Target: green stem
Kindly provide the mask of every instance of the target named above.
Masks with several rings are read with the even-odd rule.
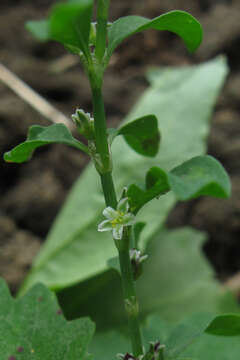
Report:
[[[122,283],[125,307],[128,317],[129,333],[132,345],[133,355],[138,356],[143,353],[143,348],[140,329],[139,320],[139,306],[137,300],[134,280],[133,277],[132,268],[130,259],[129,246],[130,239],[129,238],[129,229],[126,231],[124,231],[123,239],[119,240],[117,244],[119,255]]]
[[[103,174],[99,175],[101,176],[102,189],[103,189],[106,206],[109,206],[115,209],[117,205],[117,200],[113,182],[112,175],[111,173],[105,173],[107,174]]]
[[[96,46],[95,50],[96,58],[101,62],[105,52],[106,47],[107,29],[108,14],[109,10],[110,0],[98,0],[97,19],[97,27],[96,42]]]
[[[96,152],[100,157],[101,163],[98,170],[100,174],[102,186],[106,204],[106,206],[110,206],[116,208],[117,204],[117,200],[112,177],[111,157],[108,143],[106,122],[104,106],[100,82],[98,82],[94,76],[95,71],[89,71],[92,93],[94,116],[95,139],[96,147]],[[119,257],[123,290],[125,308],[128,316],[129,332],[134,356],[142,355],[143,351],[138,315],[138,306],[130,258],[130,254],[129,250],[130,244],[130,236],[129,238],[130,229],[126,229],[124,232],[123,239],[116,242],[119,253]]]
[[[97,153],[100,157],[101,165],[101,169],[100,173],[103,174],[111,172],[112,168],[111,159],[108,141],[107,137],[107,133],[105,113],[104,105],[102,95],[101,88],[92,86],[92,93],[93,105],[94,119],[95,135],[96,149]]]

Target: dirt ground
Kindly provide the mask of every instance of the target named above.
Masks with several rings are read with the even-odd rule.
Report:
[[[149,65],[182,65],[202,62],[222,53],[226,53],[230,69],[230,75],[216,107],[212,129],[209,139],[209,153],[219,159],[231,175],[233,187],[233,197],[229,200],[219,200],[203,198],[184,204],[179,204],[171,214],[168,223],[172,227],[188,224],[209,233],[209,240],[205,247],[206,254],[216,269],[219,278],[224,280],[240,270],[240,245],[239,241],[240,225],[240,46],[240,0],[131,0],[112,1],[111,19],[131,14],[153,17],[170,10],[179,9],[188,11],[199,19],[203,26],[205,35],[203,43],[196,54],[189,56],[181,41],[171,34],[149,31],[125,42],[114,55],[111,65],[106,75],[104,89],[108,119],[112,126],[116,125],[127,113],[147,85],[144,74]],[[33,161],[22,165],[6,164],[1,160],[0,203],[0,275],[6,279],[14,292],[18,287],[45,237],[71,186],[87,163],[87,158],[70,148],[59,146],[49,146],[37,152]],[[46,15],[48,7],[55,2],[48,0],[1,0],[0,9],[0,61],[56,107],[69,116],[77,106],[91,111],[90,91],[87,80],[78,64],[65,68],[61,61],[72,61],[71,57],[63,57],[66,53],[60,45],[54,43],[46,44],[38,43],[24,28],[24,21],[32,19],[38,19]],[[25,139],[27,128],[33,124],[46,125],[50,123],[40,115],[4,85],[0,83],[0,147],[2,153]]]

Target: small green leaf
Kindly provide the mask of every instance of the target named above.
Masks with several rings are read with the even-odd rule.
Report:
[[[93,336],[95,329],[94,323],[89,318],[84,318],[68,322],[65,319],[53,293],[49,291],[46,287],[40,284],[35,285],[25,296],[17,300],[12,298],[4,281],[0,278],[0,349],[1,359],[15,359],[22,360],[39,359],[50,360],[54,359],[58,360],[63,359],[74,360],[78,359],[85,360],[89,359],[88,346]]]
[[[172,190],[178,200],[187,200],[198,197],[203,195],[221,198],[229,197],[231,192],[231,186],[229,178],[226,172],[220,163],[214,158],[210,156],[198,156],[189,160],[178,166],[169,172],[166,172],[162,169],[158,167],[154,167],[149,170],[146,175],[146,180],[145,189],[133,184],[129,186],[127,193],[131,210],[135,214],[148,202],[156,197],[160,196],[171,190]]]
[[[142,207],[148,202],[156,197],[164,194],[170,190],[168,182],[168,173],[163,170],[157,167],[153,167],[147,172],[146,176],[146,180],[145,189],[143,189],[138,186],[134,184],[130,185],[128,189],[127,193],[129,200],[130,207],[132,212],[136,214],[140,209]]]
[[[240,315],[236,314],[224,314],[216,317],[209,325],[205,331],[205,332],[213,335],[224,336],[239,336],[240,334]]]
[[[50,35],[49,21],[45,19],[41,19],[43,20],[35,21],[30,21],[26,22],[25,26],[27,30],[31,32],[38,40],[43,41],[47,41],[51,38]]]
[[[83,144],[74,138],[73,137],[67,127],[63,124],[55,124],[50,126],[46,127],[35,125],[30,127],[28,135],[26,141],[20,144],[14,148],[10,151],[4,154],[4,160],[8,162],[12,162],[21,163],[27,161],[31,158],[33,151],[39,147],[54,143],[61,143],[66,145],[71,146],[88,153],[88,148]]]
[[[183,11],[172,11],[155,18],[151,20],[143,17],[137,16],[129,16],[121,18],[114,22],[110,28],[108,34],[109,44],[107,52],[108,59],[110,57],[117,46],[126,38],[132,35],[137,33],[148,29],[165,30],[175,33],[181,37],[185,43],[189,51],[192,52],[196,50],[199,46],[202,40],[202,28],[200,24],[194,17],[187,13]]]
[[[160,135],[158,128],[158,121],[155,115],[148,115],[137,119],[125,125],[118,130],[118,135],[124,135],[124,137],[129,146],[131,147],[138,153],[145,156],[153,157],[157,154],[159,149]]]
[[[224,168],[216,159],[211,156],[198,156],[187,161],[173,169],[169,174],[169,181],[170,187],[174,192],[176,196],[179,200],[188,200],[202,195],[213,196],[219,198],[229,197],[231,192],[231,186],[229,178]]]
[[[54,40],[63,44],[70,52],[77,53],[81,51],[88,55],[89,51],[88,45],[89,41],[93,1],[94,0],[69,0],[68,2],[55,5],[52,9],[48,19],[37,21],[30,21],[26,23],[26,28],[37,38],[42,41]]]

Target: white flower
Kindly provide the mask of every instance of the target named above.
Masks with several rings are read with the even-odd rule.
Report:
[[[110,207],[105,208],[103,212],[103,215],[108,219],[101,222],[98,226],[98,231],[102,232],[105,231],[112,231],[113,237],[114,239],[118,240],[122,239],[123,231],[124,226],[129,226],[134,224],[135,222],[135,216],[131,213],[128,212],[129,208],[128,199],[124,198],[119,201],[119,202],[116,210]]]

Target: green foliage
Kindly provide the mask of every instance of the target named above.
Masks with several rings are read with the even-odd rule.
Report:
[[[203,335],[203,332],[209,331],[220,318],[224,320],[226,315],[215,316],[216,313],[239,312],[239,308],[232,295],[227,293],[215,279],[215,275],[208,262],[201,252],[205,236],[199,232],[188,228],[183,228],[176,230],[164,230],[157,235],[147,248],[149,258],[145,265],[143,274],[137,283],[137,287],[142,319],[149,315],[143,329],[145,347],[147,350],[149,341],[159,340],[166,345],[166,351],[167,359],[184,359],[187,346],[191,345],[194,350],[193,341],[197,349],[200,342],[203,349],[205,338],[208,345],[211,344],[210,340],[219,341],[217,337],[210,335]],[[97,321],[98,331],[90,346],[90,350],[98,360],[112,360],[116,352],[129,352],[129,346],[125,332],[116,329],[125,324],[124,310],[120,305],[121,292],[116,277],[111,280],[108,276],[109,285],[100,286],[97,290],[87,296],[87,300],[83,301],[83,288],[74,293],[74,298],[81,300],[75,303],[75,310],[83,308]],[[220,347],[225,355],[230,347],[230,343],[236,344],[236,339],[228,337],[228,341],[221,337],[225,345]],[[106,323],[106,317],[116,321],[111,326],[108,324],[109,331],[99,331]],[[201,359],[196,350],[188,353],[186,358]],[[94,288],[93,283],[85,282],[85,288]],[[108,346],[104,345],[104,339],[112,339]],[[65,300],[73,297],[70,290]],[[218,327],[227,332],[222,322]],[[231,360],[237,360],[236,351]],[[104,303],[110,297],[110,303]],[[101,279],[95,281],[101,284]],[[84,314],[80,311],[77,315]],[[63,295],[59,294],[60,300]]]
[[[151,168],[146,174],[145,189],[134,184],[129,186],[127,193],[128,194],[130,206],[133,213],[137,213],[145,204],[151,200],[172,190],[178,200],[187,200],[204,195],[212,196],[220,198],[229,197],[231,190],[231,186],[229,178],[226,172],[222,166],[217,160],[210,156],[197,156],[187,161],[173,169],[169,173],[160,168],[156,167]]]
[[[174,192],[179,200],[188,200],[202,195],[209,196],[213,196],[219,198],[229,197],[231,192],[231,184],[228,176],[222,165],[217,160],[210,156],[198,156],[178,166],[169,173],[169,179],[170,187]]]
[[[157,155],[159,149],[160,135],[158,128],[158,121],[155,115],[147,115],[133,121],[121,127],[118,131],[118,135],[123,135],[126,141],[131,148],[141,155],[148,156],[152,157]]]
[[[206,330],[207,333],[215,335],[228,336],[240,336],[240,315],[234,314],[223,314],[225,315],[220,315],[216,317],[208,327]]]
[[[149,29],[162,30],[166,30],[175,33],[181,37],[184,41],[189,51],[195,51],[199,46],[202,40],[202,29],[200,24],[194,17],[187,13],[183,11],[171,11],[160,16],[154,19],[150,20],[146,18],[138,16],[131,16],[123,17],[115,21],[109,29],[108,35],[109,39],[109,43],[107,53],[108,59],[110,57],[117,46],[125,39],[130,36],[142,31]]]
[[[197,341],[187,347],[183,354],[184,357],[191,357],[195,359],[202,360],[238,360],[240,351],[240,336],[228,337],[222,336],[215,336],[207,334],[202,334]]]
[[[149,256],[144,266],[142,275],[136,283],[138,296],[140,304],[140,312],[142,321],[152,313],[158,313],[162,320],[168,321],[174,324],[180,321],[196,312],[210,312],[216,314],[239,312],[239,309],[231,294],[226,292],[215,278],[215,274],[201,251],[206,237],[201,233],[189,228],[184,228],[175,230],[166,230],[158,232],[147,247],[146,252]],[[68,289],[61,291],[58,296],[61,305],[69,318],[89,315],[97,324],[98,331],[111,330],[124,326],[126,321],[121,300],[121,285],[119,276],[117,272],[110,271]]]
[[[35,149],[39,148],[39,147],[54,143],[59,143],[74,147],[78,149],[87,153],[89,152],[87,147],[79,141],[74,138],[66,126],[62,124],[56,124],[46,127],[35,125],[30,127],[26,141],[17,146],[10,151],[4,154],[4,160],[8,162],[12,162],[21,163],[29,160],[31,157]]]
[[[53,40],[60,42],[70,51],[79,55],[91,84],[94,118],[78,109],[73,118],[79,131],[88,141],[88,147],[75,139],[64,125],[58,124],[47,127],[35,126],[31,127],[26,141],[4,155],[5,160],[11,162],[23,162],[28,160],[36,148],[53,143],[62,143],[86,152],[91,156],[95,167],[90,166],[76,184],[43,249],[35,261],[30,275],[21,289],[23,293],[36,282],[41,281],[53,289],[59,290],[58,298],[65,312],[69,317],[89,315],[97,322],[98,331],[91,346],[91,351],[97,360],[112,360],[118,351],[124,352],[123,359],[148,360],[178,360],[202,354],[202,345],[207,344],[210,336],[240,336],[240,315],[231,313],[239,309],[233,298],[222,289],[199,250],[204,235],[187,228],[172,231],[164,230],[163,225],[169,212],[177,200],[187,200],[203,195],[226,197],[230,195],[231,187],[227,174],[218,161],[210,156],[201,156],[205,151],[205,137],[209,129],[208,120],[217,95],[226,74],[226,66],[221,58],[200,66],[181,69],[168,69],[154,70],[148,74],[151,85],[120,129],[106,129],[105,115],[102,93],[103,73],[115,48],[127,37],[148,29],[171,31],[182,38],[189,51],[195,51],[202,41],[202,27],[195,18],[183,11],[172,11],[151,20],[138,16],[131,16],[119,19],[108,27],[107,23],[110,0],[98,0],[97,25],[91,22],[94,0],[69,0],[53,7],[48,19],[28,23],[26,27],[42,41]],[[87,318],[66,322],[53,294],[42,285],[36,285],[20,299],[15,301],[11,297],[4,282],[0,281],[0,336],[0,352],[9,359],[48,359],[89,360],[94,358],[87,351],[95,329],[94,324]],[[141,257],[141,252],[131,247],[147,249],[149,256],[143,275],[137,282],[140,306],[140,319],[133,275],[141,272],[138,267],[146,256]],[[110,151],[113,140],[118,135],[123,135],[127,144],[136,151],[129,155],[126,144],[118,139]],[[112,230],[116,247],[106,234],[96,234],[97,223],[99,231]],[[120,291],[119,264],[114,256],[117,248],[119,255],[124,304]],[[143,357],[143,345],[140,334],[139,319],[144,324],[144,343],[146,351]],[[111,150],[118,160],[114,167],[116,180],[112,178]],[[102,208],[102,191],[107,207],[102,213],[108,219],[100,223]],[[128,336],[131,340],[133,356],[128,355]],[[147,203],[134,227],[136,213]],[[96,179],[95,169],[102,179],[100,189]],[[145,186],[139,186],[143,173],[146,173]],[[146,318],[153,312],[157,314],[146,324]],[[195,309],[208,312],[192,316]],[[160,140],[159,125],[161,129],[161,154],[158,154]],[[161,196],[161,209],[157,201],[149,201]],[[191,315],[188,319],[178,324],[185,315]],[[155,167],[154,156],[162,167]],[[128,335],[126,331],[126,315],[128,319]],[[150,157],[149,162],[138,155]],[[126,187],[133,178],[136,183]],[[221,313],[217,317],[208,311]],[[229,314],[222,314],[226,308]],[[193,342],[198,338],[197,347]]]
[[[205,357],[199,357],[200,353],[199,354],[193,350],[195,346],[198,350],[199,343],[204,343],[203,339],[207,339],[206,345],[208,345],[209,341],[213,340],[214,348],[218,353],[214,341],[220,341],[224,338],[204,335],[211,325],[217,322],[220,317],[210,313],[197,313],[192,315],[180,322],[175,324],[163,321],[162,318],[156,315],[151,315],[147,320],[143,328],[144,346],[148,350],[150,341],[158,341],[165,346],[164,353],[164,360],[203,359]],[[130,351],[126,336],[122,332],[115,330],[110,331],[97,334],[94,338],[90,348],[96,359],[101,360],[110,360],[114,359],[114,354],[118,351],[124,353]],[[222,345],[222,351],[226,354],[230,344],[236,344],[236,339],[228,337],[224,339],[225,349]],[[192,350],[187,352],[188,355],[185,358],[186,350],[189,346]],[[234,351],[234,355],[231,359],[237,359],[236,355],[236,351]],[[240,350],[240,344],[236,347]],[[209,351],[205,349],[205,354]],[[223,319],[224,315],[221,316]]]
[[[203,65],[178,69],[169,68],[161,70],[159,75],[155,70],[154,83],[144,94],[127,119],[127,123],[134,119],[153,113],[159,118],[162,137],[161,150],[154,159],[146,159],[133,152],[129,153],[128,147],[120,138],[116,138],[112,148],[113,157],[119,158],[114,165],[114,178],[119,195],[124,186],[134,179],[137,183],[142,181],[142,176],[149,168],[157,163],[168,171],[190,157],[199,155],[205,151],[206,146],[204,140],[208,131],[208,122],[213,105],[226,75],[226,65],[222,57]],[[115,256],[116,251],[110,237],[107,233],[101,234],[96,232],[96,225],[102,220],[101,213],[103,208],[100,184],[96,178],[94,166],[89,166],[75,185],[62,211],[59,215],[40,253],[34,263],[33,268],[22,289],[23,292],[35,282],[42,281],[51,288],[59,289],[87,279],[100,273],[107,269],[107,260]],[[147,223],[142,233],[141,247],[145,246],[152,236],[161,226],[166,218],[168,213],[176,202],[174,195],[170,193],[161,198],[161,207],[157,201],[153,201],[144,208],[139,214],[138,221]],[[208,82],[204,81],[208,77]],[[182,137],[183,141],[179,141]]]
[[[2,359],[9,359],[28,360],[32,359],[41,360],[60,360],[64,359],[73,360],[79,359],[84,360],[89,360],[88,346],[93,336],[95,328],[94,323],[87,318],[67,322],[62,314],[62,312],[55,298],[55,295],[42,285],[36,285],[22,298],[18,300],[14,300],[11,296],[3,280],[0,280],[0,353]]]
[[[29,30],[38,40],[43,41],[48,41],[50,37],[49,21],[44,19],[36,21],[30,21],[26,22],[25,27],[26,25],[27,30]]]
[[[48,20],[32,21],[27,22],[26,26],[28,30],[32,32],[34,36],[43,41],[51,40],[55,40],[66,46],[70,51],[79,53],[81,51],[88,56],[89,52],[89,40],[91,21],[93,2],[93,0],[70,0],[66,3],[59,4],[53,7]]]

